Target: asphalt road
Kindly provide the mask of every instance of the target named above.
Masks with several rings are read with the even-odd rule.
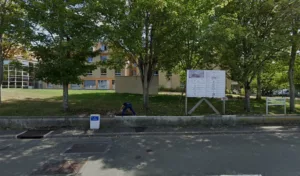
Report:
[[[190,136],[182,135],[157,136],[146,135],[140,136],[104,137],[78,138],[80,137],[58,138],[50,138],[33,140],[5,139],[0,139],[0,176],[13,176],[55,174],[67,175],[68,172],[78,176],[159,176],[184,176],[201,175],[205,176],[216,175],[234,175],[289,176],[300,176],[300,133],[291,134],[287,133],[276,133],[274,134],[258,134],[194,135]],[[72,167],[78,166],[75,172],[69,167],[56,164],[65,160],[75,163]]]

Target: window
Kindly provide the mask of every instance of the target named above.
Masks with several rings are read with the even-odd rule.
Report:
[[[87,75],[92,75],[93,74],[91,70],[90,72],[87,73]]]
[[[107,45],[103,45],[105,44],[101,45],[101,49],[100,47],[101,51],[107,51],[108,49]]]
[[[154,71],[154,76],[158,76],[159,75],[159,71]]]
[[[93,58],[92,57],[88,57],[87,62],[89,63],[93,62]]]
[[[115,76],[121,76],[121,72],[120,69],[115,69]]]
[[[53,88],[53,85],[50,83],[48,83],[47,86],[47,88]]]
[[[107,61],[108,56],[102,56],[100,57],[101,61]]]
[[[103,68],[101,68],[101,75],[107,75],[107,69]]]
[[[87,89],[96,89],[96,84],[95,80],[85,80],[84,83],[84,88]]]
[[[98,89],[108,89],[108,81],[106,80],[99,80],[98,83]]]
[[[79,84],[71,84],[71,89],[81,89],[81,85]]]

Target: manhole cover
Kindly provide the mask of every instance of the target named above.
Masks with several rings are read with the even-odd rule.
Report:
[[[45,137],[47,135],[48,135],[54,131],[48,130],[28,130],[16,136],[17,138],[22,139],[39,139]]]
[[[62,161],[61,161],[49,163],[44,164],[42,167],[32,173],[31,175],[49,175],[66,174],[74,174],[78,173],[81,168],[85,163],[85,161],[81,161],[79,162],[71,160],[64,160]]]
[[[81,144],[75,144],[70,147],[70,148],[65,151],[65,153],[104,153],[108,148],[109,144],[107,143],[85,143]]]

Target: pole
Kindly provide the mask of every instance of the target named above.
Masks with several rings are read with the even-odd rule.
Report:
[[[23,83],[23,77],[24,73],[23,72],[23,67],[21,72],[22,78],[22,82],[21,84],[22,88],[21,86],[22,90],[24,86]]]
[[[188,98],[187,100],[187,95],[185,95],[185,115],[189,115],[187,113],[187,104]]]
[[[223,100],[223,115],[225,115],[226,111],[225,110],[226,106],[226,102],[224,98]]]
[[[8,62],[7,69],[7,88],[9,89],[10,82],[9,79],[10,81],[9,76],[10,78],[9,71],[9,64]]]
[[[284,100],[284,113],[286,116],[286,97]]]
[[[268,115],[268,97],[266,97],[266,115]]]

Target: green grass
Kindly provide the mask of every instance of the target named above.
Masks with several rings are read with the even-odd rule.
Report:
[[[142,95],[128,94],[117,94],[112,91],[94,90],[69,90],[69,96],[70,112],[66,113],[62,111],[62,90],[49,90],[45,89],[39,90],[3,89],[3,104],[0,105],[0,116],[48,116],[71,115],[81,115],[83,114],[87,115],[93,113],[98,113],[105,115],[108,113],[114,113],[118,112],[123,102],[128,101],[132,103],[134,108],[138,115],[143,115],[145,114],[142,108]],[[184,99],[179,95],[156,95],[150,97],[150,110],[148,115],[184,115]],[[226,114],[245,114],[243,107],[243,98],[234,98],[226,101]],[[252,114],[265,114],[265,100],[258,101],[253,99],[251,101]],[[202,103],[192,115],[205,115],[214,113],[207,104]],[[210,99],[211,103],[222,113],[222,102],[217,99]],[[269,109],[270,113],[281,114],[283,113],[283,107],[276,106]],[[195,98],[190,98],[188,102],[188,108],[191,109],[196,104],[199,99]],[[300,101],[297,101],[297,109],[300,113]]]

